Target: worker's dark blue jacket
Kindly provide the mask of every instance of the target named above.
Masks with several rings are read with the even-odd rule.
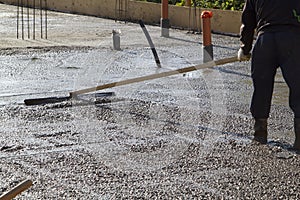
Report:
[[[265,32],[292,31],[296,31],[300,33],[300,0],[246,0],[242,15],[241,37],[242,47],[244,54],[249,54],[252,48],[253,37],[256,29],[257,33],[261,34]]]

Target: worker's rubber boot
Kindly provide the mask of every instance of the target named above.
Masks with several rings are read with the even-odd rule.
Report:
[[[300,151],[300,118],[295,118],[294,121],[294,125],[295,137],[295,141],[293,147],[295,150]]]
[[[266,144],[267,142],[267,119],[255,119],[254,130],[255,131],[254,134],[254,138],[253,140],[258,142],[262,144]]]

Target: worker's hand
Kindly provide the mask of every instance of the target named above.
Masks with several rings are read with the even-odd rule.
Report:
[[[251,57],[251,56],[250,52],[249,54],[245,55],[242,49],[240,48],[238,52],[237,59],[238,57],[238,61],[249,61]]]

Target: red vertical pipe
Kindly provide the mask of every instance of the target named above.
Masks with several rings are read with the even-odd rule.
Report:
[[[203,62],[208,62],[213,60],[213,49],[211,37],[211,19],[213,15],[211,11],[203,11],[201,14],[202,22],[202,26],[203,44]]]
[[[169,37],[169,32],[170,22],[168,18],[168,0],[162,0],[161,17],[161,36],[165,37]]]
[[[211,45],[211,25],[210,18],[212,18],[212,12],[210,11],[203,11],[201,15],[202,21],[203,40],[203,44],[204,46],[208,46]]]
[[[162,0],[162,14],[161,12],[162,19],[168,19],[168,0]]]

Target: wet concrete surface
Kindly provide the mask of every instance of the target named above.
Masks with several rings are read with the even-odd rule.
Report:
[[[251,141],[253,122],[249,111],[252,89],[249,62],[237,62],[217,67],[129,85],[117,87],[97,92],[114,92],[116,96],[100,97],[93,93],[80,95],[78,99],[59,103],[34,106],[24,106],[24,99],[41,97],[66,96],[72,91],[111,82],[175,69],[202,63],[202,36],[171,29],[169,38],[160,38],[160,27],[146,25],[156,47],[163,67],[158,69],[139,24],[118,22],[92,17],[49,12],[49,40],[17,40],[13,27],[16,20],[16,7],[0,4],[0,10],[6,15],[1,16],[1,31],[3,35],[0,46],[1,73],[0,84],[0,175],[0,193],[8,190],[22,180],[31,179],[34,185],[15,199],[299,199],[299,155],[289,149],[294,141],[292,115],[287,103],[288,91],[280,73],[276,77],[275,88],[271,116],[269,122],[269,141],[267,145],[259,145]],[[235,55],[239,46],[238,38],[213,34],[215,60]],[[121,29],[121,51],[112,50],[111,29]]]

